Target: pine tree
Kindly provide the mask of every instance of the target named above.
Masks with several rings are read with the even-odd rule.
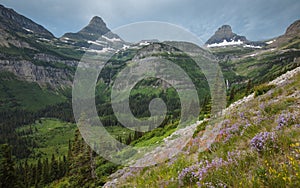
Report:
[[[46,158],[43,162],[42,174],[41,179],[42,177],[41,181],[41,185],[45,185],[49,183],[50,182],[49,175],[49,165],[48,158]]]
[[[251,93],[252,83],[251,79],[250,79],[247,84],[246,91],[246,93],[247,95]]]
[[[70,182],[72,182],[72,186],[75,187],[83,187],[91,180],[95,178],[95,174],[94,170],[95,170],[94,158],[93,153],[91,149],[84,141],[80,135],[80,132],[77,130],[75,133],[75,138],[71,148],[71,157],[67,160],[69,160],[69,170],[68,174],[70,177]]]
[[[126,145],[129,145],[132,141],[131,134],[130,132],[126,140]]]
[[[229,101],[233,101],[235,97],[235,91],[236,93],[235,88],[236,87],[232,87],[231,91],[230,92]]]
[[[16,175],[15,171],[14,166],[15,165],[12,157],[12,151],[11,147],[7,144],[3,144],[5,145],[1,145],[1,149],[0,166],[0,187],[6,188],[7,187],[16,187]]]
[[[59,166],[57,160],[56,161],[55,157],[53,153],[52,156],[50,166],[50,181],[53,181],[58,179],[59,177]]]

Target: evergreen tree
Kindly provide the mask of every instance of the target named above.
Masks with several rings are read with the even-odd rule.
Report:
[[[6,188],[11,187],[16,187],[16,175],[15,171],[14,166],[15,165],[12,157],[12,151],[11,147],[7,144],[3,144],[5,145],[1,145],[0,164],[0,187]]]
[[[53,181],[58,179],[59,177],[59,172],[60,174],[59,170],[59,166],[57,160],[56,161],[55,157],[53,153],[52,156],[50,166],[50,181]]]
[[[235,96],[235,91],[236,93],[235,87],[232,87],[230,93],[229,97],[229,101],[232,102],[234,100]]]
[[[41,160],[42,159],[38,159],[37,166],[36,164],[36,169],[35,174],[36,172],[35,184],[36,188],[37,186],[38,188],[41,183],[43,170],[43,166]]]
[[[46,158],[43,162],[42,176],[40,177],[42,178],[41,181],[41,185],[45,185],[49,183],[50,182],[49,173],[49,165],[48,158]]]

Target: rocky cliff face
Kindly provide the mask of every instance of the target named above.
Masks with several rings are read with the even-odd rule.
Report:
[[[243,42],[247,42],[248,41],[245,36],[240,36],[232,32],[231,26],[227,25],[224,25],[219,28],[218,29],[215,33],[206,43],[207,44],[215,44],[222,43],[224,40],[228,42],[235,41],[239,41],[239,40]]]
[[[30,82],[34,82],[38,83],[41,87],[48,86],[50,86],[56,88],[66,88],[71,86],[72,82],[72,74],[69,70],[65,69],[61,69],[50,67],[38,66],[29,61],[25,60],[18,61],[12,60],[0,60],[0,70],[12,72],[14,74],[19,78],[26,81]]]

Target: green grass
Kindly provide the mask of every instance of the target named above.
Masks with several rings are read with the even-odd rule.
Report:
[[[130,144],[136,147],[142,147],[153,146],[158,144],[163,141],[163,139],[171,135],[176,129],[178,122],[177,122],[166,125],[164,128],[159,127],[157,128],[156,128],[149,132],[147,132],[140,138],[132,143]]]
[[[4,111],[8,109],[14,109],[19,108],[28,110],[32,111],[36,111],[43,108],[48,105],[57,104],[66,101],[65,97],[51,90],[45,88],[41,88],[38,84],[19,80],[11,73],[7,72],[0,72],[0,111]]]
[[[51,155],[54,154],[57,156],[67,155],[68,149],[69,140],[71,141],[74,139],[75,131],[77,128],[76,124],[61,121],[61,120],[49,118],[42,118],[34,123],[35,124],[28,125],[21,127],[16,130],[19,134],[25,133],[24,137],[28,138],[32,141],[38,145],[33,149],[31,156],[26,160],[33,161],[37,161],[38,158],[47,158],[45,157],[51,158]],[[134,134],[134,131],[123,127],[117,126],[111,126],[106,128],[110,135],[117,139],[119,137],[123,138],[127,138],[129,134]]]
[[[116,126],[108,126],[110,127],[105,127],[105,128],[109,133],[111,135],[115,138],[117,139],[119,137],[124,138],[128,137],[129,134],[132,134],[133,137],[134,132],[133,130],[125,128],[126,127]]]
[[[75,124],[59,121],[61,120],[46,118],[42,118],[34,124],[21,127],[16,130],[20,133],[23,132],[27,132],[31,130],[32,132],[31,134],[27,134],[25,137],[29,138],[33,141],[38,145],[33,149],[31,156],[27,160],[30,162],[36,162],[38,158],[46,158],[46,157],[50,159],[52,154],[56,156],[60,156],[67,155],[68,149],[69,140],[73,140],[75,132],[76,126]]]

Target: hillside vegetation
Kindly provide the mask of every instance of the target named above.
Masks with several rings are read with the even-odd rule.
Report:
[[[267,93],[253,98],[253,95],[242,103],[230,106],[225,115],[221,117],[215,122],[215,126],[222,125],[217,138],[207,150],[200,152],[199,149],[207,140],[201,140],[204,131],[200,131],[190,142],[181,155],[169,161],[150,168],[138,169],[132,168],[130,173],[126,173],[118,179],[120,183],[117,187],[195,187],[199,186],[208,187],[300,187],[300,122],[299,118],[300,113],[299,109],[300,103],[300,74],[298,70],[297,75],[280,83],[276,88],[270,89]],[[203,124],[199,124],[200,130],[204,129]],[[211,124],[207,123],[204,126]]]

